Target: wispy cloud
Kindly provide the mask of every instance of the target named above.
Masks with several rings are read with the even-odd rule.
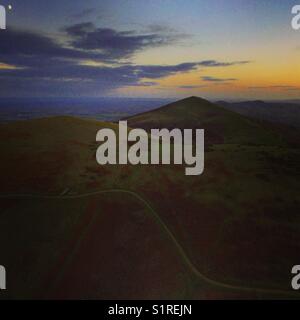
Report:
[[[71,20],[76,20],[80,19],[87,18],[96,13],[97,11],[97,9],[95,8],[86,8],[79,12],[71,14],[70,17]]]
[[[180,85],[182,86],[178,86],[177,88],[182,89],[196,89],[208,87],[205,85]]]
[[[229,82],[236,81],[239,79],[233,78],[220,78],[209,76],[203,76],[202,79],[203,81],[210,82],[215,82],[220,83]]]
[[[288,85],[271,85],[269,86],[249,86],[248,89],[253,90],[272,90],[272,89],[276,90],[277,89],[287,91],[293,91],[300,90],[300,87]]]
[[[149,48],[168,45],[173,43],[180,39],[176,33],[168,34],[163,31],[165,30],[158,30],[155,32],[141,33],[137,33],[133,30],[125,31],[120,31],[109,28],[97,28],[93,23],[89,22],[88,23],[84,23],[68,26],[63,29],[70,38],[69,45],[75,49],[101,51],[104,58],[108,60],[129,58],[134,54],[139,51]]]
[[[214,60],[203,60],[200,65],[206,67],[226,67],[238,65],[242,65],[251,63],[253,61],[247,60],[238,61],[228,62],[221,62]]]
[[[173,28],[168,26],[169,25],[159,24],[149,24],[146,29],[153,33],[178,33],[176,29]]]

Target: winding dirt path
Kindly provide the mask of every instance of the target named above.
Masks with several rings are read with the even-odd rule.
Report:
[[[284,296],[300,298],[299,293],[277,289],[272,289],[248,287],[233,285],[211,279],[199,271],[187,255],[182,247],[168,227],[163,221],[157,212],[153,208],[150,203],[137,193],[136,192],[124,189],[110,189],[106,190],[102,190],[74,195],[59,195],[61,196],[50,195],[16,194],[0,195],[0,199],[13,199],[17,198],[34,199],[77,199],[90,197],[102,194],[122,193],[133,196],[135,198],[146,207],[163,232],[165,232],[176,248],[177,251],[186,265],[196,277],[207,284],[221,288],[236,291],[267,295]],[[67,257],[68,265],[73,256],[73,252],[71,252],[69,257]],[[78,242],[75,246],[76,249],[84,237],[83,236],[79,238]],[[58,278],[60,278],[62,274],[59,274]],[[59,280],[57,278],[55,282]]]

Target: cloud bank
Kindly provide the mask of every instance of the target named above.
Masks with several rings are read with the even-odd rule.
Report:
[[[188,62],[171,65],[135,65],[130,61],[136,53],[154,47],[163,47],[180,41],[180,35],[173,31],[157,26],[149,27],[148,32],[140,33],[133,31],[120,31],[109,28],[99,28],[90,22],[66,26],[62,31],[59,38],[30,31],[24,31],[10,28],[0,34],[0,76],[1,80],[0,95],[13,95],[17,93],[21,95],[54,95],[65,96],[77,94],[84,95],[98,94],[100,95],[115,89],[131,86],[146,87],[157,85],[157,80],[171,75],[193,71],[199,68],[208,68],[227,67],[246,64],[251,61],[235,61],[227,62],[212,60],[205,60],[193,62]],[[202,77],[204,81],[216,82],[225,81],[233,81],[236,79],[219,79],[211,77]]]

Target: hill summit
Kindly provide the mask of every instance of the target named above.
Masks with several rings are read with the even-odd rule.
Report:
[[[171,129],[175,128],[184,129],[205,129],[205,138],[206,144],[221,144],[225,143],[244,144],[278,144],[277,135],[266,129],[261,123],[236,113],[202,98],[192,96],[187,98],[174,102],[150,111],[127,118],[129,126],[133,128],[142,128],[148,130],[155,128],[164,128]]]

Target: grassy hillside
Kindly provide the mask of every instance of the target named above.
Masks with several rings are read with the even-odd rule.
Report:
[[[136,127],[143,128],[148,130],[152,128],[178,128],[182,129],[189,128],[193,129],[198,128],[205,129],[205,140],[206,144],[220,144],[224,143],[245,144],[278,144],[280,137],[275,133],[263,127],[263,125],[253,120],[226,109],[201,98],[195,97],[191,97],[175,102],[151,111],[128,118],[128,123],[130,127]]]
[[[0,247],[0,263],[6,266],[10,273],[10,284],[6,294],[13,298],[95,298],[100,299],[129,298],[265,298],[295,296],[290,287],[292,265],[299,264],[300,239],[299,166],[300,152],[298,147],[286,144],[274,130],[198,98],[191,98],[129,119],[129,125],[150,128],[168,127],[206,128],[212,132],[209,149],[205,154],[205,170],[202,176],[185,176],[183,167],[177,165],[163,166],[134,166],[128,165],[100,166],[96,163],[95,154],[98,145],[95,140],[96,132],[104,127],[118,128],[115,124],[69,117],[58,117],[0,125],[1,150]]]

